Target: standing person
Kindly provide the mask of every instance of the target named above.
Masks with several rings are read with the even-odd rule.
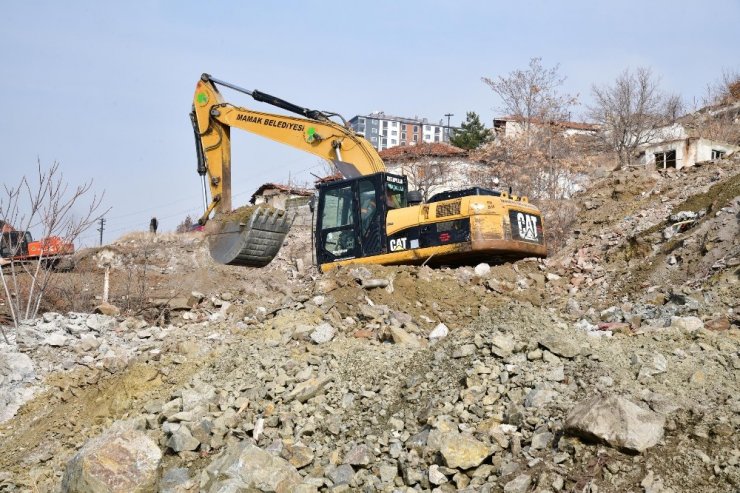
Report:
[[[156,234],[158,226],[158,221],[156,217],[152,217],[150,221],[150,233]]]

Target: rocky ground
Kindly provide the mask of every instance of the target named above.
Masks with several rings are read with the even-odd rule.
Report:
[[[10,343],[0,347],[0,491],[111,491],[130,492],[344,491],[665,492],[740,491],[740,398],[737,393],[739,371],[740,177],[737,159],[730,159],[668,174],[625,170],[612,173],[583,193],[577,230],[565,247],[545,261],[524,260],[510,265],[435,269],[411,267],[356,267],[319,275],[312,266],[308,228],[294,228],[279,258],[264,270],[221,267],[210,261],[202,238],[196,235],[168,236],[129,235],[107,248],[112,251],[111,300],[124,313],[89,314],[102,287],[101,251],[86,251],[55,293],[57,304],[77,311],[44,314],[42,318],[10,332]]]

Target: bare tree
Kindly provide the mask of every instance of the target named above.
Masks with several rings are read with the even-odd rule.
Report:
[[[402,164],[402,173],[408,177],[409,185],[410,189],[418,190],[422,194],[423,200],[427,201],[434,191],[446,183],[448,179],[447,177],[450,167],[448,163],[428,158],[422,158],[422,159]]]
[[[434,143],[421,143],[416,145],[397,149],[405,151],[392,163],[387,164],[394,172],[405,175],[408,180],[409,189],[421,192],[423,199],[427,200],[430,196],[444,188],[449,183],[454,180],[455,168],[444,153],[440,154],[440,151]],[[465,155],[465,151],[458,151],[461,155]]]
[[[46,169],[38,162],[36,177],[22,177],[17,187],[4,186],[4,194],[0,199],[0,221],[23,233],[32,229],[39,231],[42,246],[40,255],[27,259],[18,258],[23,242],[12,240],[9,234],[3,236],[6,257],[5,266],[0,269],[0,276],[11,317],[16,329],[21,321],[36,317],[43,298],[52,281],[54,271],[50,268],[54,260],[43,246],[53,238],[60,244],[70,244],[107,212],[99,213],[102,197],[93,193],[87,206],[80,202],[92,192],[92,180],[71,190],[56,162]]]
[[[587,147],[580,139],[566,136],[562,133],[554,133],[551,142],[538,142],[528,145],[524,136],[514,137],[487,147],[475,155],[476,159],[486,164],[485,167],[472,169],[471,181],[489,186],[511,187],[517,194],[525,195],[538,200],[561,200],[569,198],[579,187],[578,183],[581,176],[590,166],[590,162]]]
[[[186,233],[192,230],[192,228],[195,223],[193,219],[190,215],[187,215],[183,221],[176,227],[176,233]]]
[[[524,70],[514,70],[506,76],[499,76],[495,78],[482,77],[482,80],[500,97],[502,104],[499,110],[503,111],[519,120],[522,125],[526,138],[525,142],[529,145],[534,140],[532,136],[533,124],[546,124],[569,119],[570,110],[577,102],[578,97],[560,92],[560,88],[563,84],[566,78],[559,74],[559,63],[551,68],[542,67],[541,58],[537,57],[530,60],[528,68]]]
[[[713,82],[707,85],[706,92],[702,99],[703,106],[707,106],[725,104],[740,100],[740,71],[724,68],[719,78]]]
[[[547,244],[551,252],[562,246],[570,235],[570,229],[575,219],[577,210],[572,197],[587,184],[591,171],[600,166],[603,158],[594,142],[594,138],[586,135],[569,136],[555,126],[550,126],[551,136],[547,139],[538,139],[528,144],[523,134],[492,143],[475,153],[472,157],[483,165],[470,168],[469,181],[491,188],[511,189],[514,194],[527,196],[543,212]]]
[[[620,165],[630,165],[638,147],[652,141],[660,135],[660,129],[677,118],[682,110],[679,97],[666,95],[659,89],[659,78],[653,75],[650,68],[636,68],[634,73],[627,69],[619,75],[612,85],[593,86],[592,91],[595,102],[589,109],[589,116],[602,126],[601,136],[605,144],[617,154]]]

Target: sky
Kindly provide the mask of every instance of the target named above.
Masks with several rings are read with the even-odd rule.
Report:
[[[34,176],[37,160],[44,166],[58,162],[70,186],[93,180],[93,191],[104,193],[103,208],[109,209],[103,242],[110,242],[128,232],[146,230],[152,215],[159,219],[161,231],[171,231],[188,215],[198,217],[204,209],[189,114],[196,82],[203,72],[245,88],[257,89],[309,108],[338,112],[347,118],[380,110],[392,115],[425,117],[435,122],[452,112],[452,125],[459,125],[468,111],[476,111],[489,128],[493,117],[502,114],[500,102],[480,77],[496,77],[527,66],[531,57],[541,57],[544,67],[559,65],[560,74],[567,78],[562,91],[578,95],[582,104],[573,111],[576,120],[590,101],[591,86],[611,83],[625,68],[651,67],[666,92],[681,94],[689,105],[704,94],[707,84],[719,78],[723,69],[740,70],[740,0],[670,1],[496,1],[376,0],[372,2],[334,1],[145,1],[109,2],[73,0],[16,2],[4,0],[0,20],[0,90],[3,102],[0,123],[0,166],[3,186],[15,186],[22,176]],[[326,169],[315,157],[234,129],[232,136],[234,206],[243,205],[264,182],[307,183]],[[226,101],[260,111],[282,111],[224,89]],[[93,228],[81,236],[81,244],[97,244],[98,234]]]

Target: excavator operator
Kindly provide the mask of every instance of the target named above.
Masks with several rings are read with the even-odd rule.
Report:
[[[377,209],[377,205],[374,196],[364,197],[361,206],[361,219],[363,231],[367,230],[370,223],[374,217]]]
[[[386,188],[385,193],[385,198],[386,204],[389,209],[396,209],[402,207],[399,196],[393,192],[390,188]]]

